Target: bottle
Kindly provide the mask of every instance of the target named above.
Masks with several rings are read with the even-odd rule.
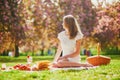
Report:
[[[32,63],[32,57],[31,56],[27,56],[27,63],[30,64]]]

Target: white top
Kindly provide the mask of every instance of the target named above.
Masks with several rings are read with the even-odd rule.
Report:
[[[66,31],[63,31],[58,34],[58,38],[60,41],[63,52],[63,56],[74,52],[76,46],[76,42],[78,39],[82,39],[83,38],[83,34],[82,36],[79,32],[74,39],[69,39],[69,36],[64,32]],[[69,61],[76,62],[80,62],[80,55],[77,56],[73,58],[69,58]]]

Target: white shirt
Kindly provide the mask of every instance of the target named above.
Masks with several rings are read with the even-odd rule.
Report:
[[[79,32],[74,39],[69,39],[69,36],[64,32],[66,31],[63,31],[58,34],[58,38],[60,41],[63,52],[63,56],[69,54],[73,53],[75,49],[76,45],[76,41],[79,39],[82,39],[83,38],[83,34],[82,36]],[[80,55],[77,56],[73,58],[69,58],[69,61],[76,62],[80,62]]]

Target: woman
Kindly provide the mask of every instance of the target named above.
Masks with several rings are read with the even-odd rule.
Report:
[[[78,24],[76,19],[71,15],[66,15],[68,16],[64,16],[63,21],[63,29],[64,27],[65,31],[63,31],[58,34],[59,44],[56,55],[55,56],[54,60],[53,67],[90,67],[93,65],[89,64],[86,64],[80,63],[80,54],[79,54],[80,52],[81,40],[83,37],[83,35]],[[61,58],[60,56],[62,50],[63,51],[62,54]]]

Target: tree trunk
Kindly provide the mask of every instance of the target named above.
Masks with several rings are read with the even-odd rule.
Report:
[[[15,44],[15,57],[19,57],[19,48],[17,44]]]
[[[3,52],[3,56],[7,56],[6,51],[5,49]]]
[[[42,49],[41,52],[41,56],[44,56],[44,49]]]
[[[34,56],[34,46],[32,49],[32,56]]]
[[[116,53],[119,54],[119,49],[117,45],[116,48]]]

